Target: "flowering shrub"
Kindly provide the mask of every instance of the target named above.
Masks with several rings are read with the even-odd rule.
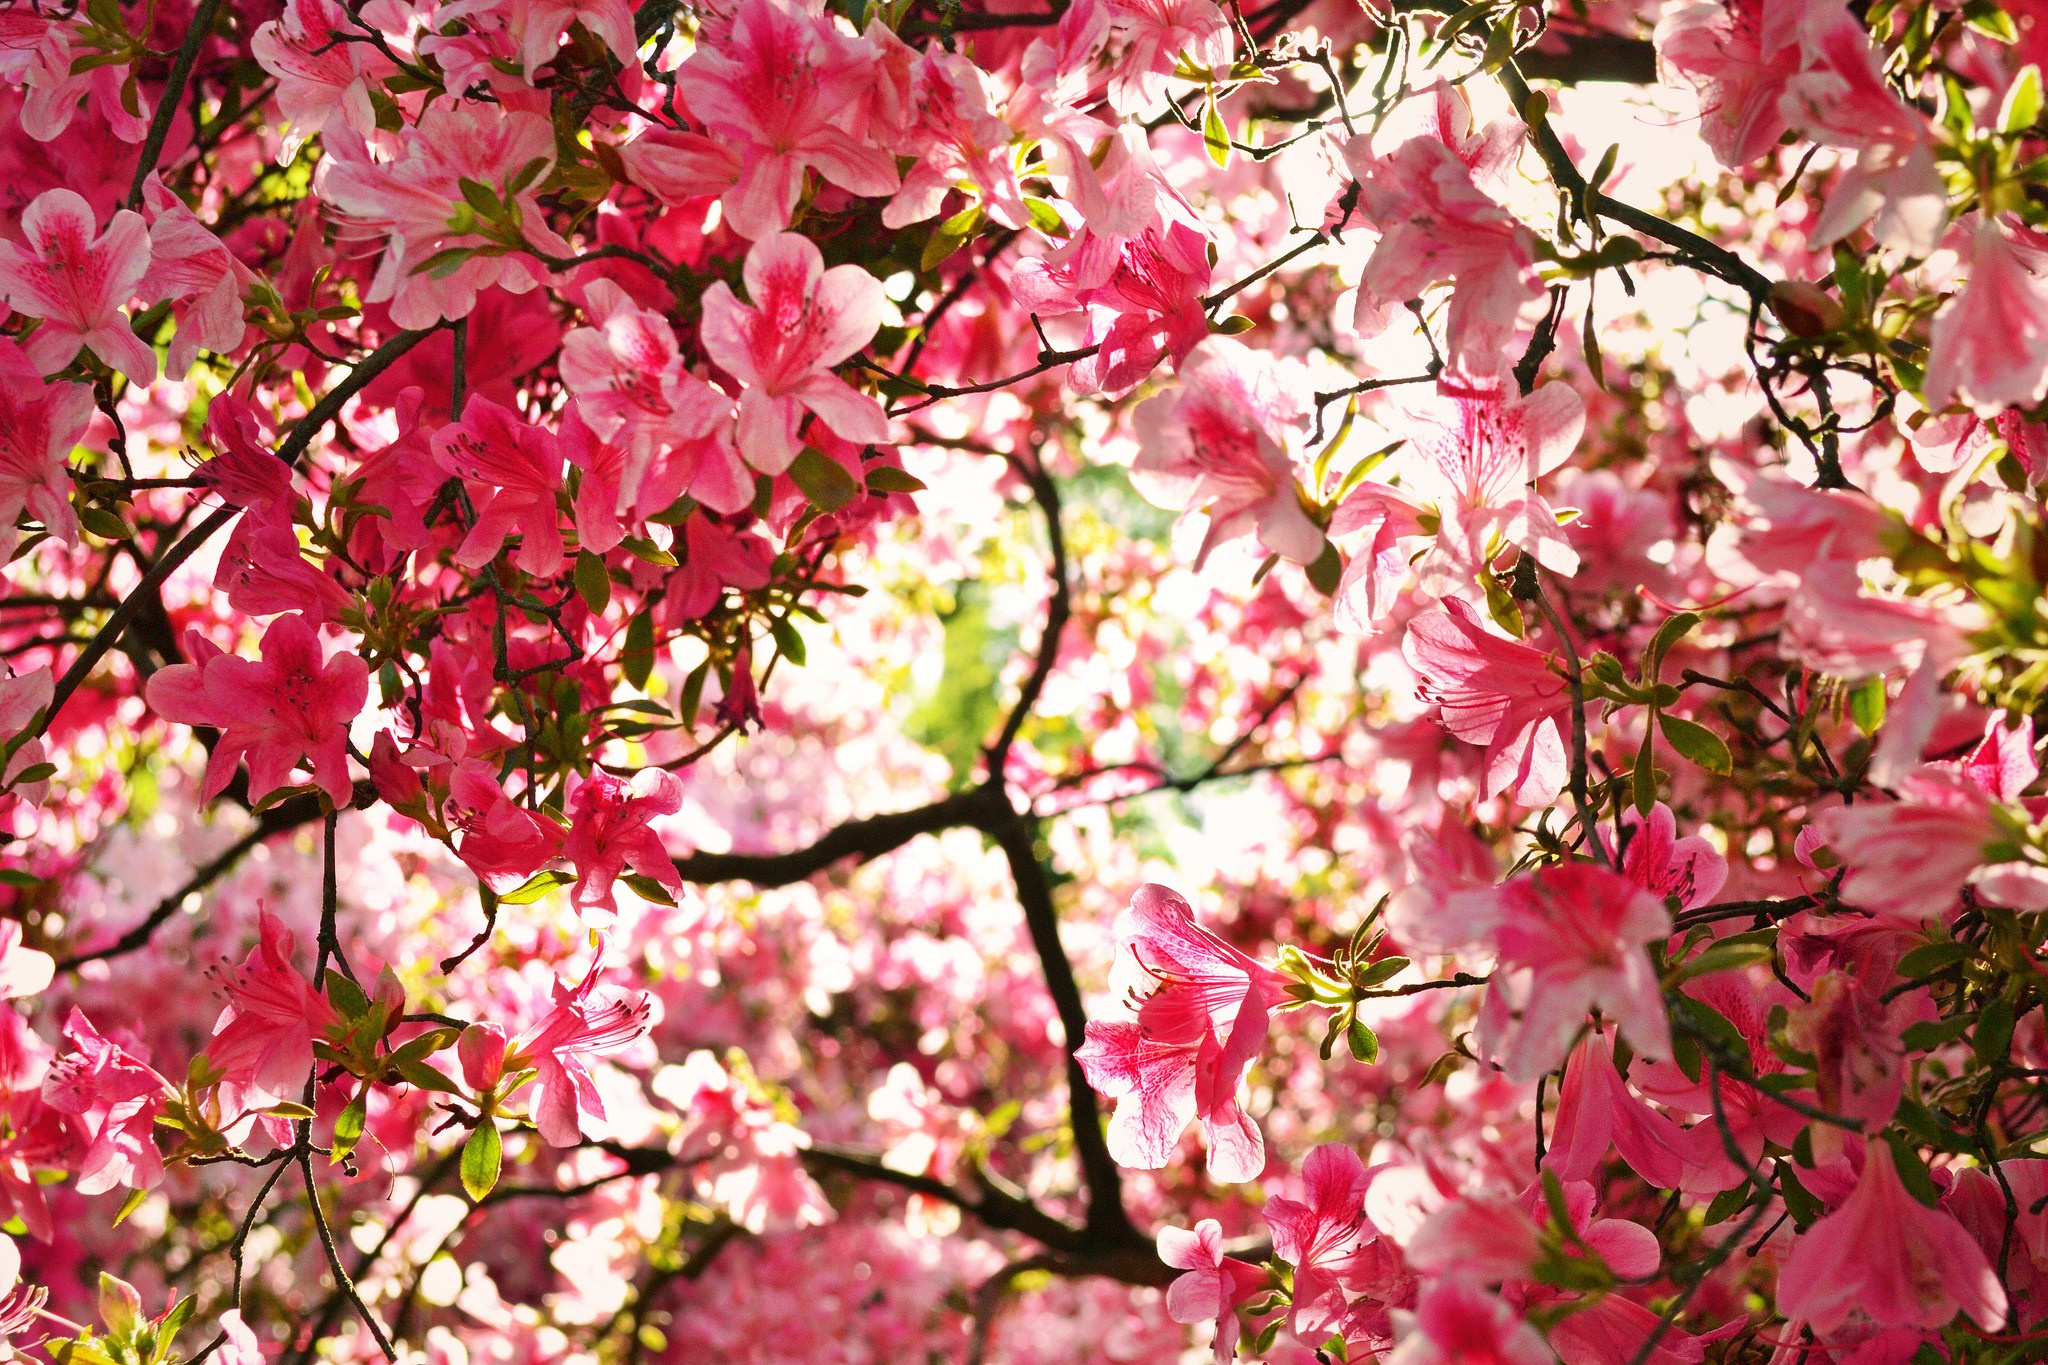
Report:
[[[749,1362],[1268,1360],[1438,1365],[2009,1365],[2048,1356],[2048,810],[2035,733],[2048,708],[2048,11],[2029,0],[1582,0],[1559,6],[1208,0],[0,0],[0,1344],[56,1365]]]

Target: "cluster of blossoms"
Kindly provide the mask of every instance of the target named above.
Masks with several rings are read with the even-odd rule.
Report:
[[[72,1365],[894,1361],[1385,1360],[1391,1365],[2018,1365],[2048,1351],[2048,712],[2048,10],[2031,0],[1594,0],[1559,6],[1209,0],[0,0],[0,1352]]]

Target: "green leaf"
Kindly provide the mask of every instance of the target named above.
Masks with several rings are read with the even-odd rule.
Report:
[[[576,880],[575,875],[552,869],[548,869],[536,874],[514,890],[505,893],[498,898],[501,904],[521,905],[534,903],[550,892],[562,886],[571,884]]]
[[[346,1020],[360,1019],[370,1008],[370,999],[358,984],[331,967],[323,976],[324,991],[329,1001]]]
[[[1883,723],[1886,715],[1887,698],[1884,678],[1875,675],[1849,693],[1849,707],[1851,718],[1863,734],[1874,736]]]
[[[507,185],[508,194],[516,195],[538,181],[548,168],[550,158],[536,157],[526,163]]]
[[[1780,1195],[1797,1228],[1803,1230],[1824,1214],[1825,1208],[1815,1196],[1806,1190],[1796,1174],[1794,1164],[1781,1159],[1775,1163]]]
[[[2007,90],[1999,114],[1998,127],[2000,132],[2008,134],[2017,133],[2031,127],[2039,118],[2043,101],[2042,78],[2038,64],[2029,64],[2021,70]]]
[[[468,177],[458,179],[459,190],[465,203],[481,217],[492,218],[502,213],[502,206],[496,194],[489,186]]]
[[[1775,951],[1770,944],[1751,942],[1718,942],[1684,964],[1680,971],[1680,979],[1689,980],[1698,977],[1741,968],[1772,960]]]
[[[1410,966],[1410,959],[1402,956],[1390,956],[1370,963],[1354,971],[1353,978],[1355,986],[1361,990],[1374,989]]]
[[[1986,1003],[1979,1014],[1974,1040],[1974,1047],[1978,1061],[1985,1066],[1991,1066],[2006,1059],[2010,1051],[2016,1019],[2013,1002],[2007,997],[1999,996]]]
[[[575,564],[574,579],[578,594],[593,614],[603,614],[610,601],[611,583],[603,558],[587,550],[578,552]]]
[[[366,1106],[368,1087],[364,1085],[336,1119],[330,1164],[340,1164],[350,1156],[361,1139],[366,1125]]]
[[[394,1067],[405,1081],[421,1089],[451,1094],[462,1094],[462,1089],[455,1081],[430,1063],[412,1058],[399,1058],[394,1063]]]
[[[794,665],[801,666],[807,662],[807,654],[802,637],[793,624],[786,616],[772,620],[771,634],[780,653]]]
[[[1909,1026],[1901,1036],[1902,1043],[1908,1051],[1932,1051],[1953,1042],[1969,1030],[1975,1021],[1969,1016],[1963,1015],[1937,1021],[1923,1021]]]
[[[626,536],[621,541],[621,547],[646,562],[662,567],[676,568],[679,562],[673,554],[646,537]]]
[[[460,1180],[474,1202],[483,1200],[495,1186],[499,1178],[502,1159],[502,1141],[493,1121],[486,1117],[474,1130],[464,1146],[460,1161]]]
[[[1064,236],[1068,234],[1068,229],[1054,205],[1042,198],[1026,197],[1025,206],[1031,225],[1047,235]]]
[[[1648,817],[1655,804],[1658,790],[1654,760],[1655,717],[1657,713],[1653,712],[1651,722],[1645,726],[1644,737],[1629,776],[1635,808],[1640,816]]]
[[[676,907],[677,902],[667,887],[653,878],[637,873],[623,873],[619,879],[632,889],[641,898],[651,903],[672,908]]]
[[[644,610],[635,615],[629,622],[624,639],[621,662],[625,678],[635,688],[644,691],[652,673],[654,644],[654,628],[651,614]]]
[[[1203,139],[1205,148],[1212,161],[1219,167],[1228,167],[1231,150],[1231,140],[1228,128],[1223,120],[1212,88],[1206,104],[1203,126]]]
[[[1641,679],[1646,683],[1654,683],[1660,679],[1663,660],[1671,648],[1697,627],[1701,619],[1699,613],[1687,611],[1675,614],[1662,623],[1645,650]]]
[[[1217,334],[1228,336],[1236,336],[1253,330],[1257,325],[1256,320],[1241,314],[1232,314],[1214,323],[1212,329]]]
[[[1932,1180],[1924,1159],[1917,1147],[1903,1133],[1893,1132],[1887,1136],[1901,1181],[1907,1189],[1921,1204],[1931,1207],[1938,1205],[1941,1193]]]
[[[806,447],[800,451],[788,470],[789,475],[810,502],[825,512],[836,511],[850,504],[860,491],[861,485],[838,463],[812,447]]]
[[[1660,713],[1659,720],[1665,738],[1681,756],[1716,775],[1727,776],[1732,773],[1732,758],[1726,744],[1714,732],[1696,723]]]
[[[1704,1225],[1710,1227],[1725,1221],[1739,1212],[1747,1205],[1751,1190],[1750,1185],[1746,1182],[1733,1188],[1719,1192],[1709,1205],[1704,1217]]]
[[[1306,567],[1306,575],[1311,586],[1324,595],[1333,596],[1340,585],[1344,568],[1342,557],[1332,542],[1325,539],[1322,550],[1317,559]]]
[[[893,466],[877,465],[866,471],[865,483],[869,492],[877,495],[896,494],[909,494],[925,491],[927,486],[923,481],[904,470]]]
[[[147,1198],[150,1192],[148,1189],[135,1189],[130,1192],[112,1221],[112,1226],[117,1227],[136,1211]]]
[[[1928,976],[1973,956],[1976,950],[1971,944],[1953,941],[1942,941],[1923,945],[1906,953],[1897,964],[1897,974],[1901,979],[1912,980]]]
[[[1380,1055],[1380,1044],[1375,1032],[1354,1016],[1346,1029],[1347,1043],[1354,1059],[1368,1065],[1377,1063]]]

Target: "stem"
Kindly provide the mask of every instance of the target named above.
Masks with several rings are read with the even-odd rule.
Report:
[[[211,34],[221,0],[201,0],[191,19],[191,25],[174,58],[141,149],[126,203],[127,209],[138,210],[142,206],[146,179],[156,168],[182,98],[183,90],[198,56],[199,49]]]

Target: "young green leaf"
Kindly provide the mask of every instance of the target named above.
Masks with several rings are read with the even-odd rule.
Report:
[[[1660,713],[1659,722],[1666,739],[1679,754],[1695,764],[1717,775],[1726,776],[1732,774],[1732,758],[1726,744],[1713,732],[1700,724]]]
[[[499,1178],[502,1159],[502,1141],[493,1121],[487,1118],[478,1124],[465,1144],[460,1159],[460,1180],[473,1201],[481,1201],[491,1192]]]

